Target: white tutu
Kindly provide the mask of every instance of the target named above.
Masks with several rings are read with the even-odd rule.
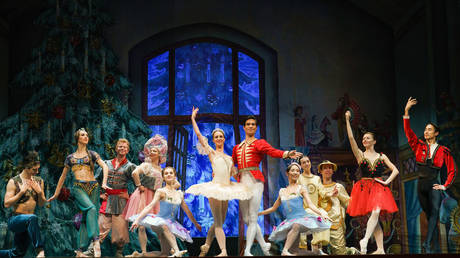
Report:
[[[239,200],[247,200],[251,198],[252,194],[246,186],[240,183],[230,182],[229,184],[225,184],[215,183],[211,181],[211,182],[197,184],[190,187],[186,190],[186,193],[197,195],[202,195],[208,198],[212,198],[223,201],[226,200],[238,199]]]
[[[211,182],[196,184],[189,187],[186,191],[186,193],[197,195],[201,195],[206,197],[224,201],[233,199],[244,200],[252,199],[252,193],[246,185],[239,183],[230,181],[230,176],[236,172],[233,165],[233,161],[231,157],[221,152],[217,152],[210,147],[207,143],[207,139],[203,137],[206,146],[202,146],[199,142],[196,146],[200,154],[210,155],[211,163],[214,173],[214,177]]]

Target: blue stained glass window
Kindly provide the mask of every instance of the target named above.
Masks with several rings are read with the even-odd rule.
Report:
[[[191,114],[192,106],[199,106],[201,113],[216,113],[231,114],[233,110],[232,75],[232,49],[226,46],[212,43],[197,43],[184,46],[176,49],[175,54],[175,115],[187,115]]]
[[[167,141],[168,135],[169,125],[150,125],[150,129],[152,130],[151,137],[157,134],[162,135]]]
[[[148,85],[147,100],[147,116],[162,115],[169,115],[169,51],[168,51],[149,60],[147,66],[147,80]]]
[[[185,189],[192,185],[200,183],[208,182],[212,180],[212,171],[211,164],[207,155],[200,155],[195,147],[198,142],[197,137],[193,130],[192,125],[183,126],[189,131],[189,138]],[[198,231],[188,217],[184,216],[183,224],[190,232],[192,237],[205,237],[209,229],[213,222],[213,218],[207,198],[189,194],[185,194],[185,200],[190,209],[202,227],[202,232]],[[229,124],[203,123],[199,123],[198,125],[203,136],[206,136],[211,147],[216,148],[212,142],[211,133],[216,128],[220,128],[224,130],[226,139],[224,147],[224,152],[231,157],[233,147],[235,144],[235,140],[233,126]],[[238,213],[239,209],[237,200],[230,200],[228,206],[228,210],[226,219],[223,228],[226,236],[238,236],[238,223],[234,223],[238,220]]]
[[[244,53],[238,52],[238,72],[239,100],[239,109],[240,115],[259,115],[260,110],[259,93],[259,63]]]

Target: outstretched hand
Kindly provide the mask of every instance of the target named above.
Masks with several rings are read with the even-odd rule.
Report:
[[[53,196],[48,199],[47,198],[47,202],[50,202],[54,200],[59,196],[55,194]]]
[[[137,220],[135,221],[134,222],[131,226],[130,229],[130,231],[134,231],[135,229],[139,227],[139,223]]]
[[[300,152],[294,151],[296,150],[292,150],[288,152],[288,157],[292,159],[296,159],[300,158],[303,154]]]
[[[192,113],[191,118],[193,120],[195,120],[197,114],[199,110],[199,109],[197,106],[196,109],[193,105],[192,109]]]
[[[405,107],[405,111],[408,112],[411,108],[413,106],[417,104],[417,100],[415,98],[409,97],[409,98]]]
[[[349,121],[351,117],[351,113],[348,109],[345,113],[345,117],[347,121]]]
[[[444,185],[434,184],[433,187],[434,190],[446,190],[446,187]]]

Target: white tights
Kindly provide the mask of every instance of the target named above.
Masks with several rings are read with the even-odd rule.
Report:
[[[257,222],[260,205],[264,188],[264,186],[262,182],[255,180],[253,176],[248,172],[243,172],[241,179],[241,183],[246,184],[251,191],[252,189],[253,197],[248,200],[240,200],[240,206],[242,213],[244,222],[247,226],[246,239],[246,245],[244,253],[245,256],[249,256],[251,255],[250,251],[255,238],[256,238],[259,244],[263,249],[267,244],[264,239],[259,226]]]
[[[360,242],[361,253],[364,254],[367,252],[367,244],[372,234],[373,234],[376,241],[377,247],[377,251],[383,252],[382,251],[384,250],[383,239],[383,231],[381,227],[378,222],[379,218],[380,210],[380,208],[376,208],[378,209],[373,210],[368,220],[365,235],[363,239]]]

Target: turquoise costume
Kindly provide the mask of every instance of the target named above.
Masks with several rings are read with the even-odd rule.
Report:
[[[71,194],[73,197],[78,208],[83,214],[82,222],[79,229],[79,247],[82,251],[87,245],[90,240],[95,240],[99,238],[98,214],[99,208],[99,185],[97,181],[88,181],[76,180],[72,175],[72,185]],[[100,157],[95,151],[88,151],[89,155],[82,158],[76,158],[73,153],[67,157],[64,163],[65,167],[69,168],[72,172],[84,169],[93,172],[95,170],[91,171],[90,157],[94,165]]]

